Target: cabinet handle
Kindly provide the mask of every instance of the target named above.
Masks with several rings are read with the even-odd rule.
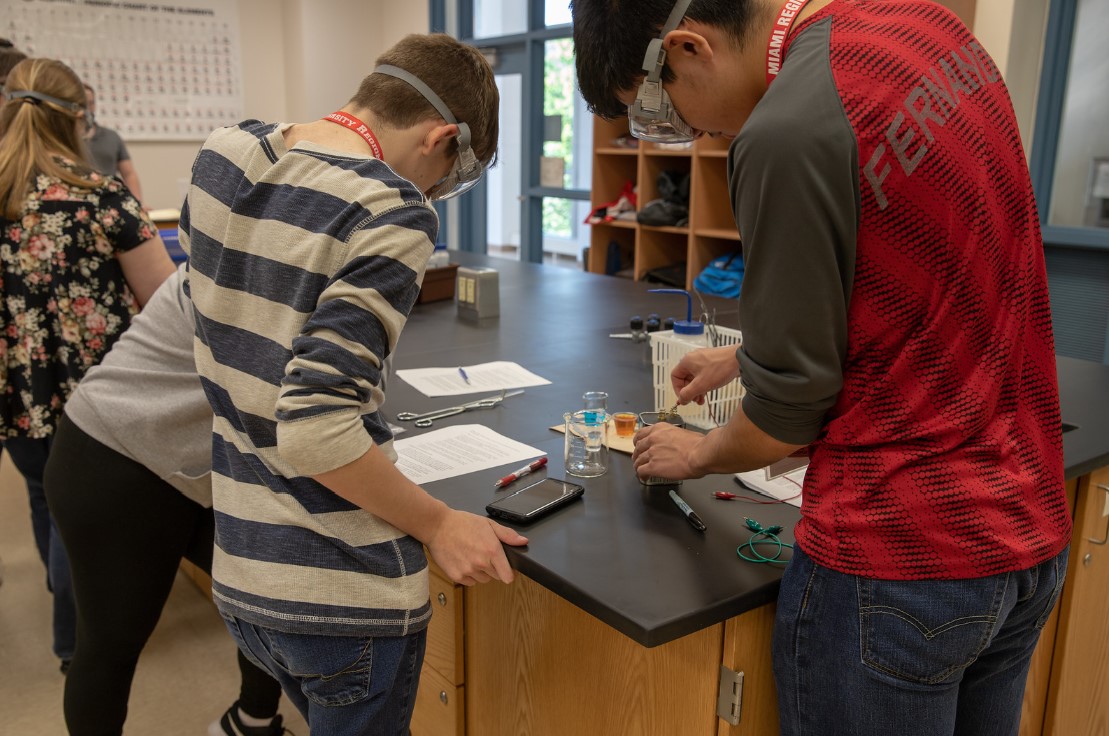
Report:
[[[1106,532],[1102,539],[1098,540],[1091,537],[1087,541],[1094,544],[1101,545],[1105,545],[1109,540],[1109,523],[1106,524]],[[1109,485],[1103,484],[1098,484],[1097,487],[1109,495]]]
[[[437,600],[441,606],[446,606],[447,602],[446,596],[441,592],[437,596]]]

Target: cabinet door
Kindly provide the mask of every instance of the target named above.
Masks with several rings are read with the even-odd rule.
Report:
[[[1109,530],[1109,468],[1103,468],[1082,479],[1079,484],[1071,558],[1060,613],[1060,619],[1048,705],[1045,732],[1048,736],[1069,736],[1104,733],[1109,720],[1109,618],[1109,544],[1105,541]]]
[[[1042,630],[1039,642],[1033,654],[1023,700],[1019,736],[1040,736],[1044,732],[1047,701],[1057,636],[1060,611],[1062,601],[1055,608]],[[1074,509],[1077,495],[1077,478],[1066,482],[1066,491],[1068,508]]]
[[[739,725],[735,726],[719,718],[717,736],[776,736],[779,732],[779,722],[775,684],[773,676],[770,644],[776,609],[776,605],[771,603],[747,612],[725,622],[724,666],[736,672],[743,672],[744,676]]]

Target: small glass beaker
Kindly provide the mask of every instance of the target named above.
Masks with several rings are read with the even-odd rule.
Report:
[[[607,413],[602,410],[582,410],[564,413],[565,428],[564,457],[565,470],[568,474],[579,477],[595,477],[604,474],[608,468],[608,448],[605,442],[608,418]]]
[[[638,416],[632,412],[617,412],[612,415],[616,435],[620,437],[631,437],[635,434]]]
[[[583,394],[583,404],[582,408],[587,411],[596,412],[607,413],[607,405],[608,393],[601,391],[588,391]]]
[[[680,428],[684,428],[685,424],[683,418],[675,412],[663,412],[653,411],[639,413],[639,421],[644,426],[649,426],[663,422],[675,425]],[[675,480],[652,476],[645,479],[640,478],[640,482],[644,485],[648,486],[661,485],[680,485],[682,480]]]

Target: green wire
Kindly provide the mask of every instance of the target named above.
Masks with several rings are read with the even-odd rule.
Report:
[[[756,520],[745,517],[746,526],[754,532],[745,543],[737,547],[737,555],[742,559],[749,562],[760,564],[786,564],[789,560],[780,559],[783,549],[793,549],[793,545],[781,541],[777,534],[783,529],[779,526],[772,526],[764,529]],[[764,555],[757,549],[757,545],[772,545],[774,549],[772,555]],[[744,553],[745,547],[750,550],[751,557]]]

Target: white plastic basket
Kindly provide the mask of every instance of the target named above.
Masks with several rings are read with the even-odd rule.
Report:
[[[676,339],[672,330],[650,333],[652,351],[653,379],[656,411],[668,410],[676,404],[676,396],[672,387],[670,373],[684,355],[696,348],[683,340]],[[679,408],[679,414],[688,425],[704,429],[712,429],[726,424],[737,408],[744,393],[740,382],[736,380],[708,394],[703,405],[691,403]],[[716,327],[717,346],[733,345],[738,347],[741,341],[741,331],[729,328]]]

